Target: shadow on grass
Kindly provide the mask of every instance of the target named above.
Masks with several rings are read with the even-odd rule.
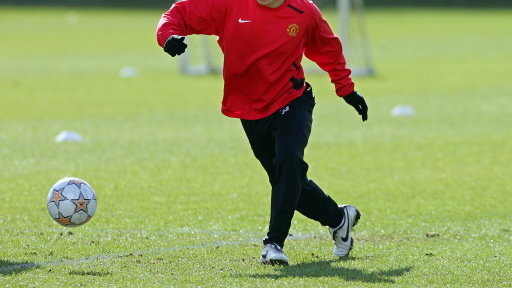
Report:
[[[35,263],[25,262],[14,262],[2,260],[0,260],[0,275],[9,275],[21,273],[28,270],[35,268],[37,268],[41,265]]]
[[[88,271],[70,271],[69,273],[70,275],[87,276],[95,276],[100,277],[109,276],[113,274],[110,272],[106,272]]]
[[[333,266],[334,263],[338,263],[338,261],[332,260],[330,261],[325,261],[305,263],[281,267],[273,273],[260,274],[240,275],[240,277],[267,278],[276,279],[294,277],[338,277],[343,279],[346,281],[352,281],[372,283],[395,283],[394,277],[399,277],[413,270],[412,267],[408,267],[370,272],[367,272],[361,269]]]

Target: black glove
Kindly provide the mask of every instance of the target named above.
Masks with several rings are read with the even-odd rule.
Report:
[[[343,97],[346,103],[354,107],[358,113],[358,114],[362,116],[362,121],[366,121],[368,118],[367,111],[368,113],[368,107],[363,96],[359,95],[356,91],[353,91],[353,92]]]
[[[164,51],[171,55],[173,57],[177,56],[175,55],[180,55],[185,52],[185,48],[186,49],[188,45],[184,43],[185,37],[183,36],[170,36],[166,41],[164,47]]]

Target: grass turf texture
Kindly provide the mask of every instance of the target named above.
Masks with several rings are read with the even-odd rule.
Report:
[[[0,286],[173,287],[201,286],[212,287],[371,287],[394,286],[509,287],[512,263],[511,232],[512,183],[510,177],[512,157],[510,64],[512,60],[511,10],[440,10],[386,9],[369,11],[367,17],[378,77],[356,79],[359,91],[367,96],[370,107],[369,122],[362,123],[351,107],[336,98],[326,75],[309,75],[317,96],[315,123],[306,158],[310,164],[310,176],[339,202],[355,204],[364,213],[355,233],[356,245],[349,260],[335,261],[331,255],[332,242],[324,228],[300,215],[295,216],[286,251],[292,262],[288,268],[259,265],[260,240],[264,236],[269,210],[269,190],[263,170],[253,157],[238,121],[219,115],[222,82],[219,76],[186,77],[177,73],[177,60],[166,56],[154,42],[154,28],[162,11],[86,10],[11,8],[1,7],[2,43],[0,50]],[[83,227],[68,229],[58,226],[46,213],[45,198],[52,183],[65,176],[82,177],[96,189],[99,203],[95,217]],[[86,138],[83,143],[55,144],[52,139],[62,130],[76,130]],[[397,104],[409,104],[418,111],[415,117],[395,118],[388,113]],[[127,64],[140,70],[137,78],[119,78],[118,71]]]

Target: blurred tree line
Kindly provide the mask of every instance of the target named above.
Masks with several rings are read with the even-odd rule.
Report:
[[[0,0],[0,5],[33,6],[89,6],[112,7],[125,7],[148,8],[157,8],[164,9],[169,7],[176,1],[172,0]],[[512,0],[364,0],[365,6],[370,7],[401,6],[447,7],[512,7]],[[318,6],[326,8],[335,7],[336,0],[313,0]]]

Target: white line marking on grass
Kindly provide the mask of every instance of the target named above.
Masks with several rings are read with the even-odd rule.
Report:
[[[244,239],[246,240],[232,241],[219,241],[211,243],[171,247],[165,248],[157,248],[145,250],[137,250],[128,252],[109,254],[100,254],[72,260],[62,260],[37,263],[23,263],[0,267],[0,273],[8,273],[20,270],[26,270],[34,268],[39,268],[45,266],[55,266],[74,265],[98,261],[109,261],[114,259],[135,256],[153,255],[184,250],[200,249],[214,247],[220,247],[233,246],[251,243],[254,244],[260,244],[262,239]],[[299,235],[294,235],[287,238],[289,240],[302,240],[317,237],[320,235],[312,234],[303,234]]]
[[[207,233],[211,235],[231,235],[242,234],[249,235],[251,234],[255,236],[262,234],[260,233],[252,232],[248,232],[243,230],[235,231],[227,231],[208,229],[199,229],[187,227],[173,229],[163,230],[155,230],[133,229],[125,229],[121,230],[111,229],[106,229],[90,228],[84,227],[83,232],[105,233],[130,234],[145,234],[160,235],[183,234],[205,234]],[[64,233],[61,227],[47,227],[47,229],[26,229],[22,231],[25,233],[38,233],[45,232]],[[4,229],[1,231],[18,232],[19,228],[3,228]]]

